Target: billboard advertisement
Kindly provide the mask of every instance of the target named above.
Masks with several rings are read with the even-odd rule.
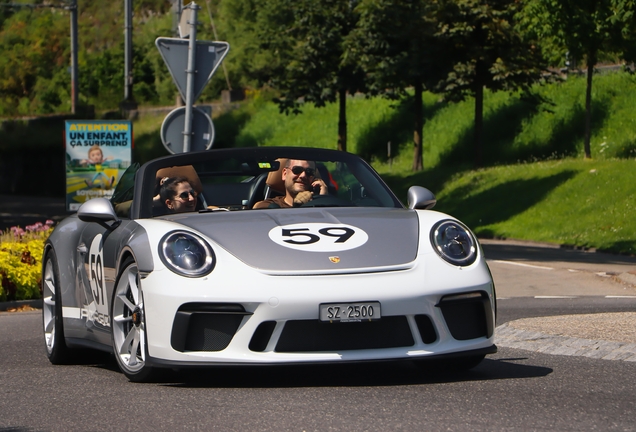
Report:
[[[131,162],[133,142],[132,125],[131,121],[117,120],[66,120],[65,125],[66,169],[66,205],[68,211],[75,211],[87,200],[98,197],[111,198],[119,179]]]

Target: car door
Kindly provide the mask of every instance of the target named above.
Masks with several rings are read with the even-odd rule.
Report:
[[[112,231],[97,223],[90,223],[83,229],[78,247],[77,268],[77,281],[82,303],[81,314],[86,326],[87,338],[99,343],[110,344],[110,316],[109,312],[110,302],[107,286],[108,281],[112,285],[114,281],[115,266],[112,252],[106,252],[107,239],[112,235]]]

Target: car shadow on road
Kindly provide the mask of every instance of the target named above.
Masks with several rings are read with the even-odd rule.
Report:
[[[362,387],[415,385],[525,378],[536,378],[545,376],[553,372],[550,368],[518,364],[513,362],[520,359],[500,359],[494,360],[486,359],[472,370],[458,372],[444,371],[432,365],[428,367],[424,364],[416,364],[410,361],[383,363],[368,363],[340,365],[217,367],[176,371],[165,371],[156,382],[161,385],[186,388],[285,388],[308,387]]]

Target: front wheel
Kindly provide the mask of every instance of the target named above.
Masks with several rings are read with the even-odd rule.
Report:
[[[111,317],[112,341],[114,354],[118,364],[123,373],[132,381],[139,382],[149,380],[153,374],[153,369],[146,364],[146,336],[144,312],[143,293],[141,288],[137,264],[130,258],[122,266],[123,270],[118,275],[112,300]]]
[[[68,362],[71,356],[70,350],[66,345],[64,335],[62,309],[62,303],[60,281],[57,258],[53,249],[49,249],[44,259],[45,265],[41,283],[43,299],[42,315],[43,319],[44,339],[48,359],[53,364],[64,364]]]

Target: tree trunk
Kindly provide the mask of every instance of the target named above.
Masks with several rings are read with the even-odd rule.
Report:
[[[596,53],[588,54],[586,95],[585,106],[585,126],[584,145],[585,159],[591,159],[591,149],[590,145],[591,135],[591,108],[592,86],[593,73],[596,60]]]
[[[475,101],[474,124],[474,161],[475,167],[481,167],[483,162],[483,102],[484,88],[482,85],[478,84],[475,90]]]
[[[422,99],[423,89],[421,81],[414,84],[414,91],[415,89],[413,112],[415,117],[414,126],[414,156],[412,168],[413,171],[419,171],[423,169],[423,127],[424,123],[423,116],[423,104]]]
[[[347,128],[346,105],[346,89],[339,89],[339,112],[338,135],[338,150],[347,152]]]

